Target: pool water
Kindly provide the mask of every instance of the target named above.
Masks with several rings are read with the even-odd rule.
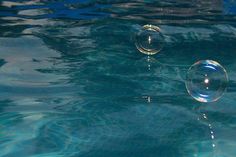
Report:
[[[136,0],[129,1],[113,0],[60,0],[56,1],[32,0],[2,0],[0,4],[0,157],[7,157],[236,157],[236,16],[236,2],[232,0],[194,0],[166,0],[162,1]],[[217,61],[226,69],[229,79],[226,92],[218,101],[210,103],[202,103],[195,100],[189,95],[185,87],[186,73],[190,66],[197,61],[206,59]],[[159,27],[165,39],[164,45],[161,51],[155,55],[148,56],[139,52],[135,46],[134,35],[144,24],[151,24]]]

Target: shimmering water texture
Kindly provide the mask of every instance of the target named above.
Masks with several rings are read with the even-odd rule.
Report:
[[[164,43],[164,36],[163,36],[159,27],[152,25],[144,25],[137,33],[135,36],[135,44],[138,50],[142,53],[149,55],[154,55],[160,51],[163,47]]]
[[[197,62],[190,67],[187,73],[186,83],[186,87],[188,92],[192,97],[198,101],[203,102],[212,102],[216,101],[222,96],[226,89],[228,81],[228,76],[226,70],[220,64],[215,61],[209,60],[203,60]]]
[[[234,2],[229,0],[223,2],[219,0],[161,0],[157,1],[143,0],[122,1],[118,0],[0,0],[0,157],[235,157],[236,151],[236,53],[236,20]],[[192,98],[188,93],[185,86],[187,73],[190,66],[198,60],[211,59],[217,61],[227,70],[228,78],[227,92],[217,101],[210,103],[201,103]],[[202,82],[205,78],[199,70],[191,74],[193,88],[203,94],[214,94],[225,73],[219,75],[208,69],[204,72],[212,76],[205,82],[212,83],[208,91]],[[219,66],[210,64],[213,68],[220,70]],[[137,38],[135,45],[135,34]]]

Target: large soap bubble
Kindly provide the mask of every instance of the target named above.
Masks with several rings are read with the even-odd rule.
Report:
[[[144,25],[137,33],[135,36],[135,44],[138,50],[143,53],[149,55],[153,55],[159,52],[162,48],[164,44],[164,36],[163,36],[159,27],[152,25]]]
[[[228,78],[226,70],[218,63],[216,61],[208,60],[203,60],[197,62],[190,67],[187,73],[186,83],[186,87],[188,92],[192,97],[198,101],[203,102],[213,102],[218,100],[223,94],[226,88],[228,82]]]

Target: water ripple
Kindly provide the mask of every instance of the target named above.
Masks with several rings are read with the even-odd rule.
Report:
[[[141,157],[146,156],[181,157],[208,156],[214,157],[219,156],[231,157],[235,155],[236,138],[234,133],[236,120],[235,113],[235,94],[236,64],[235,60],[236,38],[235,14],[233,1],[208,0],[204,1],[182,0],[148,1],[132,0],[128,2],[117,0],[80,0],[50,1],[38,0],[26,1],[2,0],[0,4],[0,148],[0,156],[7,157],[80,157],[132,156]],[[205,105],[194,101],[187,93],[185,87],[186,72],[192,63],[204,59],[213,59],[222,64],[228,72],[229,79],[228,90],[219,101]],[[165,42],[163,50],[155,56],[149,57],[143,55],[135,48],[134,35],[145,23],[159,26],[165,38]]]

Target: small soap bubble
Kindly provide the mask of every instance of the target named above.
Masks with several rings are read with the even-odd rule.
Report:
[[[190,67],[187,73],[186,82],[186,87],[189,94],[195,99],[200,102],[213,102],[218,100],[223,94],[227,86],[228,80],[228,78],[226,70],[220,64],[215,61],[209,60],[203,60],[195,63]]]
[[[159,27],[152,25],[144,25],[137,33],[135,36],[135,44],[138,50],[143,53],[149,55],[153,55],[157,53],[163,48],[164,42],[164,36],[163,36]]]

